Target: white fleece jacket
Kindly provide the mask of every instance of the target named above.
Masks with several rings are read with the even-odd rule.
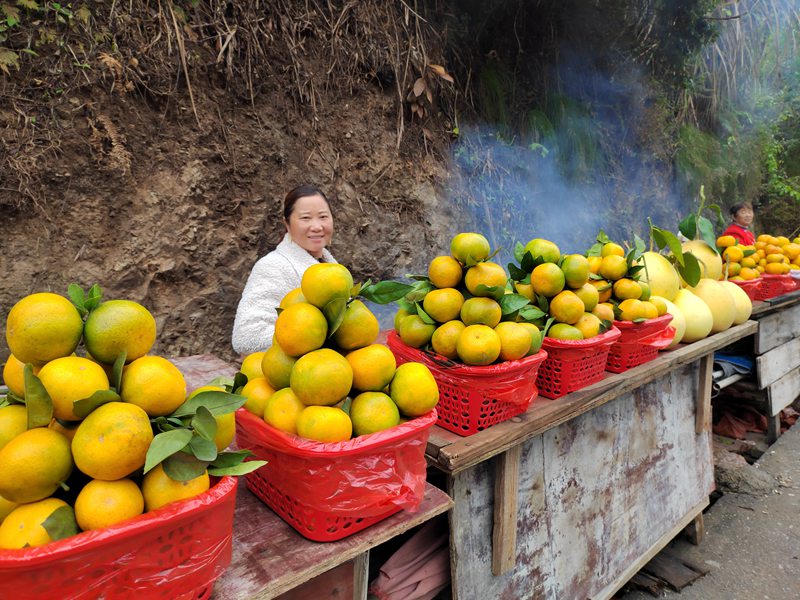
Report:
[[[276,310],[282,298],[290,291],[300,286],[303,273],[310,266],[319,261],[300,246],[292,241],[288,232],[276,249],[257,261],[248,278],[238,306],[233,328],[232,343],[234,351],[241,354],[247,354],[268,349],[271,345],[277,314]],[[323,249],[322,262],[337,262],[327,249]]]

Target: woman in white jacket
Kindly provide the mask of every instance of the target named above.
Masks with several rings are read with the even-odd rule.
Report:
[[[307,268],[317,262],[337,262],[327,249],[333,233],[333,219],[328,200],[321,190],[312,186],[304,185],[291,190],[284,199],[283,212],[287,232],[277,248],[257,261],[248,278],[238,306],[233,328],[232,345],[235,351],[241,354],[247,354],[268,349],[271,345],[277,313],[276,309],[285,294],[300,286],[302,275]]]

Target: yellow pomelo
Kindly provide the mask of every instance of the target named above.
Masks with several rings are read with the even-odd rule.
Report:
[[[688,289],[707,304],[711,311],[713,318],[711,333],[718,333],[731,327],[736,316],[736,304],[733,297],[718,281],[704,278],[700,280],[696,286]]]
[[[734,300],[736,307],[736,316],[734,317],[733,324],[738,325],[743,323],[749,319],[752,312],[752,302],[746,292],[738,285],[729,281],[721,281],[720,284],[730,293]]]
[[[682,244],[682,248],[683,252],[691,252],[700,262],[702,277],[717,280],[719,279],[722,273],[722,258],[717,251],[702,240],[690,240]]]
[[[664,303],[666,312],[672,316],[672,319],[669,324],[675,331],[672,341],[668,348],[674,348],[682,341],[686,330],[686,320],[680,309],[672,302],[664,298],[655,295],[651,300],[655,299]]]
[[[439,399],[439,391],[435,379],[427,366],[416,362],[408,362],[399,366],[390,385],[389,395],[397,405],[403,416],[410,417],[417,417],[425,414],[435,407]]]
[[[671,301],[673,300],[681,286],[678,273],[668,259],[662,255],[652,251],[648,251],[643,254],[640,261],[647,267],[639,271],[639,281],[647,283],[651,291],[651,295],[659,296]]]
[[[686,328],[682,341],[686,343],[691,343],[707,337],[711,332],[713,325],[713,316],[709,307],[704,301],[687,289],[680,289],[676,295],[673,304],[678,308],[685,318],[686,324]]]
[[[324,348],[309,353],[299,358],[292,369],[290,377],[290,388],[305,405],[317,405],[332,406],[346,397],[352,387],[353,379],[353,370],[346,358],[332,349]]]
[[[67,299],[59,295],[51,293],[35,293],[21,299],[9,311],[6,323],[6,340],[11,353],[23,363],[32,363],[39,366],[53,359],[70,355],[75,349],[80,341],[83,330],[83,321],[76,307]]]

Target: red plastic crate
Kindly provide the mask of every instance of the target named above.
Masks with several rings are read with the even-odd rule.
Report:
[[[456,363],[438,354],[409,347],[402,342],[394,330],[387,335],[387,344],[394,354],[398,364],[409,362],[420,362],[429,368],[439,386],[438,425],[461,436],[468,436],[525,412],[537,396],[536,375],[540,366],[547,356],[546,352],[540,350],[537,354],[522,359],[484,366],[472,366]]]
[[[730,280],[734,283],[742,288],[747,294],[751,301],[753,301],[757,299],[758,292],[761,287],[762,281],[761,277],[755,279],[749,280]]]
[[[795,280],[788,274],[777,275],[771,274],[762,274],[761,278],[762,282],[760,288],[757,290],[755,299],[763,301],[795,290]]]
[[[237,479],[233,477],[222,477],[206,492],[193,498],[174,503],[105,529],[89,531],[39,547],[19,550],[0,550],[0,598],[19,600],[85,600],[101,598],[105,600],[129,598],[197,600],[209,598],[215,581],[224,571],[231,561],[231,546]]]
[[[653,360],[659,352],[669,346],[674,336],[676,330],[668,325],[672,319],[672,315],[667,314],[639,323],[615,320],[613,325],[621,331],[620,338],[611,346],[606,365],[606,370],[615,373],[619,373]]]
[[[436,410],[387,430],[337,443],[320,443],[279,431],[244,409],[238,409],[236,421],[236,441],[238,447],[250,449],[256,459],[268,461],[266,465],[245,476],[248,487],[254,494],[299,533],[308,539],[320,542],[337,541],[362,530],[403,509],[415,510],[423,500],[426,477],[425,450],[430,430],[436,421]]]
[[[543,347],[548,354],[538,370],[537,385],[541,396],[554,399],[583,388],[602,379],[604,375],[607,359],[611,346],[620,336],[620,330],[614,327],[600,335],[584,340],[561,340],[545,337]]]

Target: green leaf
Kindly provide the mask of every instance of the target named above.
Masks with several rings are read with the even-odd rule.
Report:
[[[405,277],[412,280],[417,281],[422,281],[431,282],[430,278],[426,275],[412,274],[406,274]]]
[[[702,275],[702,270],[698,259],[690,252],[683,253],[684,264],[677,267],[680,274],[683,279],[688,285],[693,287],[697,285]]]
[[[371,285],[371,280],[367,280],[367,282],[362,283],[358,283],[353,286],[350,291],[350,297],[353,298],[358,297],[363,287]]]
[[[603,243],[597,242],[588,249],[586,253],[587,257],[597,256],[601,256],[602,251]]]
[[[189,444],[189,448],[192,453],[198,460],[210,463],[211,462],[216,459],[218,451],[213,440],[209,440],[196,435],[191,438]]]
[[[710,204],[705,207],[712,211],[716,217],[717,226],[724,230],[724,224],[725,224],[723,216],[722,211],[719,205],[715,204]]]
[[[524,279],[529,273],[512,263],[508,263],[507,267],[511,278],[514,281],[520,281]]]
[[[205,385],[214,386],[218,386],[223,387],[227,389],[232,389],[233,383],[233,378],[228,376],[217,376],[210,381]]]
[[[186,446],[194,435],[190,429],[174,429],[174,430],[161,433],[155,436],[148,449],[144,469],[144,473],[146,473],[170,456],[178,452]]]
[[[552,325],[555,321],[555,317],[549,317],[541,331],[542,331],[543,336],[547,336],[546,335]]]
[[[437,288],[428,282],[417,282],[412,286],[412,289],[405,295],[405,299],[411,302],[417,302],[422,301],[427,293]]]
[[[743,250],[743,257],[748,257],[756,253],[757,251],[754,249]]]
[[[335,298],[326,304],[322,311],[328,323],[328,338],[331,338],[335,332],[343,322],[347,305],[347,300],[343,298]]]
[[[612,241],[604,231],[604,230],[600,229],[596,238],[597,243],[603,245]]]
[[[520,263],[520,268],[526,273],[530,273],[535,268],[537,261],[533,256],[532,252],[525,252]]]
[[[76,535],[80,532],[75,518],[74,509],[70,506],[61,506],[53,511],[40,525],[46,530],[51,540],[55,541]]]
[[[549,303],[546,297],[542,295],[537,294],[536,297],[538,307],[544,312],[547,313],[549,310]]]
[[[424,323],[428,324],[434,324],[437,322],[425,312],[421,304],[422,303],[417,302],[416,305],[417,314],[418,314]]]
[[[25,399],[17,396],[9,390],[1,397],[0,407],[16,404],[25,405]]]
[[[692,240],[696,238],[697,232],[696,219],[696,215],[693,213],[688,215],[681,221],[679,225],[679,229],[680,233],[684,235],[687,239]]]
[[[102,298],[102,290],[98,284],[93,284],[89,290],[86,296],[85,307],[90,312],[96,308],[101,304]]]
[[[638,259],[646,250],[646,245],[643,239],[641,239],[638,235],[634,234],[634,249],[636,253],[635,256]]]
[[[68,285],[67,292],[68,296],[79,312],[82,317],[86,315],[88,311],[85,305],[85,294],[82,288],[77,284],[73,283]]]
[[[402,298],[396,302],[399,309],[405,309],[409,314],[416,314],[416,303],[410,302],[404,298]]]
[[[209,410],[204,406],[199,406],[194,416],[191,421],[191,425],[195,432],[202,438],[209,440],[213,440],[217,432],[217,424],[216,420]],[[204,458],[199,456],[198,456],[198,458]]]
[[[162,464],[165,473],[172,479],[176,481],[188,481],[202,475],[206,470],[208,462],[200,460],[193,455],[185,452],[178,452],[166,458]]]
[[[28,429],[47,426],[51,421],[53,414],[53,406],[52,401],[46,389],[37,376],[33,374],[33,368],[32,364],[26,363],[23,369],[25,397],[25,402],[27,410],[27,425]]]
[[[638,273],[646,267],[642,263],[641,265],[637,265],[629,267],[626,277],[633,278],[635,279]]]
[[[228,451],[220,452],[217,457],[209,466],[217,468],[225,468],[238,465],[248,457],[253,455],[252,451],[245,449],[241,450],[235,451]]]
[[[520,310],[519,316],[525,321],[530,322],[538,321],[539,320],[546,316],[546,313],[536,307],[530,305]]]
[[[352,403],[352,398],[348,397],[346,397],[341,403],[340,409],[344,412],[349,416],[350,416],[350,412]]]
[[[115,360],[112,369],[112,377],[111,386],[116,390],[121,393],[121,383],[123,371],[127,357],[127,353],[123,350]]]
[[[666,241],[663,232],[660,228],[651,225],[651,231],[650,229],[651,237],[659,250],[666,246]]]
[[[97,390],[88,398],[75,401],[73,405],[73,411],[75,415],[82,419],[89,415],[93,410],[102,405],[111,402],[117,402],[121,400],[119,394],[113,390]]]
[[[529,304],[529,299],[519,294],[504,294],[499,302],[503,315],[508,315],[520,310]]]
[[[697,219],[697,225],[702,239],[716,252],[716,239],[714,227],[710,220],[702,216]]]
[[[601,321],[601,325],[599,331],[599,333],[604,333],[610,330],[613,326],[613,322],[610,320],[606,319],[602,319]]]
[[[243,386],[247,384],[247,376],[240,372],[237,372],[233,379],[233,383],[231,388],[231,392],[235,394],[239,392]]]
[[[247,398],[243,396],[226,392],[214,390],[207,390],[199,393],[179,406],[170,416],[173,417],[179,417],[195,415],[199,407],[204,407],[209,410],[212,415],[217,416],[235,411],[246,403]]]
[[[368,300],[377,304],[388,304],[402,298],[412,291],[414,286],[394,281],[381,281],[362,288],[360,296]]]
[[[658,234],[663,239],[663,243],[659,244],[659,247],[668,246],[671,252],[676,258],[680,264],[683,264],[681,243],[677,236],[675,236],[672,232],[655,227],[653,227],[652,231],[654,235]]]
[[[234,476],[240,476],[254,471],[262,467],[267,464],[267,461],[259,460],[254,460],[241,463],[233,466],[220,468],[214,467],[209,467],[207,472],[211,475],[218,476],[223,476],[227,475]]]
[[[524,249],[524,245],[517,241],[514,248],[514,257],[517,262],[521,263],[525,252]]]

